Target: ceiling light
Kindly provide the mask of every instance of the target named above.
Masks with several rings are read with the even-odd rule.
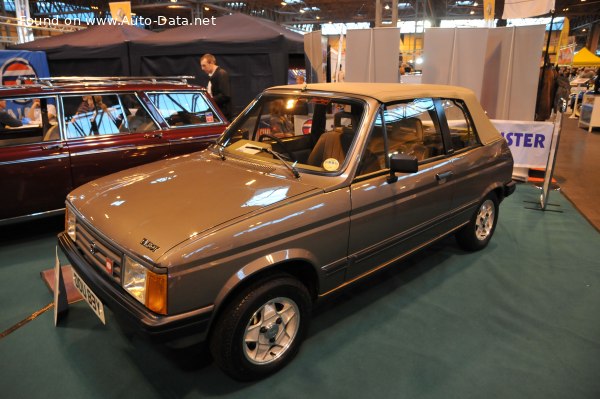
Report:
[[[205,11],[209,11],[211,9],[209,7],[205,6],[204,9]]]
[[[475,1],[473,4],[474,7],[477,7],[478,5],[477,1],[476,3]]]
[[[391,9],[390,8],[389,4],[386,4],[384,8],[387,10]]]
[[[316,19],[319,20],[320,20],[320,16],[316,16]]]
[[[305,10],[304,9],[300,9],[299,12],[303,14],[304,12],[305,14]]]
[[[283,1],[280,3],[282,6],[286,6],[287,4],[287,2]]]
[[[470,13],[472,15],[476,12],[473,10],[471,10]]]

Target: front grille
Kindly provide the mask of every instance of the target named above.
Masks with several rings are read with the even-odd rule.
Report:
[[[79,250],[82,256],[92,265],[106,275],[111,277],[116,283],[121,284],[122,264],[122,252],[112,245],[104,238],[97,234],[87,226],[82,223],[80,219],[77,219],[76,230],[76,246]],[[110,273],[106,266],[109,261],[112,261],[112,270]]]

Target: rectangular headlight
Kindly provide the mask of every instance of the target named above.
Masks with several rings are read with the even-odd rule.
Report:
[[[167,274],[157,274],[151,271],[138,262],[125,255],[124,260],[123,288],[136,299],[154,312],[161,314],[166,314],[167,310]]]
[[[67,205],[66,209],[65,218],[65,230],[70,238],[75,242],[76,240],[76,218],[75,214],[71,211],[69,207]]]

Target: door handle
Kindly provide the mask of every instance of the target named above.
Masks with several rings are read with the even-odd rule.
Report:
[[[162,138],[163,134],[161,133],[152,133],[150,134],[146,134],[145,133],[144,138],[148,139],[153,138]]]
[[[453,176],[453,171],[449,171],[445,172],[436,174],[436,179],[441,183],[447,182],[446,181],[447,179]]]
[[[61,149],[65,146],[61,143],[56,143],[58,144],[54,144],[46,145],[42,146],[42,149],[45,150]]]

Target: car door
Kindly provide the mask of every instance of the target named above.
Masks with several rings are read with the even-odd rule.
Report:
[[[224,118],[213,103],[208,99],[203,91],[197,91],[148,92],[146,95],[150,103],[156,109],[168,128],[165,132],[165,138],[170,142],[170,152],[172,156],[203,150],[223,132],[227,124]]]
[[[162,131],[135,94],[131,93],[110,94],[76,95],[63,95],[62,100],[65,111],[63,121],[71,162],[73,184],[77,186],[94,179],[117,171],[166,158],[169,154],[169,143],[163,136]]]
[[[8,219],[37,214],[42,214],[64,208],[65,197],[72,187],[69,155],[55,125],[50,125],[46,116],[45,122],[33,120],[23,126],[12,128],[0,128],[0,190],[2,194],[0,201],[0,224]],[[33,97],[6,100],[13,109],[21,106],[24,111],[33,103]],[[45,112],[52,105],[56,104],[56,98],[49,96],[45,96],[40,98]],[[20,114],[26,115],[25,111]]]
[[[385,110],[377,117],[362,156],[357,176],[351,187],[352,212],[349,245],[349,265],[346,278],[352,280],[366,273],[422,246],[446,232],[452,223],[448,220],[452,196],[447,184],[452,171],[452,163],[447,159],[435,105],[433,99],[416,99],[385,106]],[[388,182],[389,170],[389,156],[395,153],[402,153],[416,156],[419,161],[418,173],[398,174],[398,180],[392,183]]]
[[[494,182],[493,173],[489,165],[497,159],[493,151],[480,144],[476,129],[465,103],[461,100],[451,99],[443,99],[440,103],[443,109],[443,113],[440,118],[442,130],[447,130],[448,146],[452,155],[453,174],[452,179],[453,192],[452,207],[453,213],[462,213],[465,221],[471,216],[482,195],[486,194],[486,189],[492,180]]]

